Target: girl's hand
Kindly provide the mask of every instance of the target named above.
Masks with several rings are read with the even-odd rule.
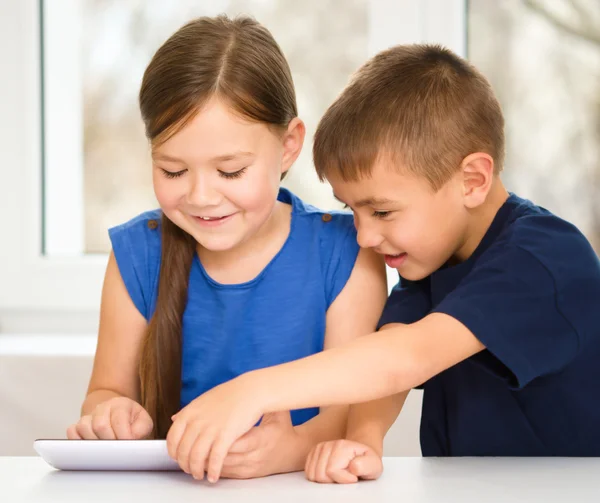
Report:
[[[260,394],[256,393],[256,387],[251,385],[251,374],[246,374],[214,388],[194,400],[173,417],[173,423],[167,435],[167,447],[170,456],[178,462],[183,471],[192,475],[197,479],[203,479],[205,471],[210,482],[216,482],[220,476],[224,461],[233,443],[252,428],[262,416],[263,410],[261,403]]]
[[[98,405],[91,414],[82,416],[78,422],[68,428],[67,433],[68,439],[100,440],[120,440],[143,439],[152,433],[153,422],[146,410],[138,403],[128,397],[117,397],[108,400]]]
[[[233,444],[225,459],[221,476],[225,478],[246,479],[266,476],[279,473],[284,473],[302,470],[305,462],[308,449],[306,442],[293,426],[289,412],[277,412],[264,415],[260,425],[253,428]]]
[[[359,479],[372,480],[379,478],[383,471],[383,466],[381,456],[371,448],[363,444],[348,440],[337,440],[321,443],[314,447],[307,459],[305,473],[308,480],[321,483],[356,483]]]

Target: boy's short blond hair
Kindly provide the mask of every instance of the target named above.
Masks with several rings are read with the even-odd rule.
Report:
[[[456,173],[463,159],[471,153],[484,152],[493,157],[495,174],[501,172],[504,160],[504,120],[500,106],[486,78],[469,63],[449,50],[437,45],[397,45],[378,54],[360,68],[347,87],[326,112],[318,125],[313,148],[314,163],[321,181],[331,174],[338,174],[344,181],[356,181],[369,176],[375,163],[382,160],[416,175],[425,177],[436,191]]]

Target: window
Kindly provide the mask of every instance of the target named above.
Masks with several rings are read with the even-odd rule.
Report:
[[[306,121],[308,134],[302,155],[284,183],[304,199],[318,206],[329,208],[337,206],[327,185],[319,183],[312,167],[310,157],[313,132],[321,115],[346,83],[350,74],[366,60],[377,37],[383,35],[392,43],[399,43],[381,25],[383,15],[393,15],[393,3],[337,0],[308,0],[300,4],[259,0],[227,0],[211,3],[183,0],[168,5],[159,0],[140,2],[133,0],[62,0],[60,9],[55,1],[43,3],[45,82],[45,209],[44,250],[47,255],[77,256],[82,253],[106,253],[111,249],[106,229],[156,205],[152,191],[148,149],[137,105],[137,94],[145,66],[161,43],[187,20],[203,15],[250,13],[270,29],[289,60],[296,85],[300,116]],[[421,14],[413,5],[414,16]],[[370,30],[370,22],[378,27]]]
[[[539,0],[499,1],[493,0],[474,0],[469,3],[468,20],[468,57],[490,80],[502,105],[506,121],[507,154],[503,178],[508,189],[528,198],[578,226],[586,235],[598,252],[600,248],[600,80],[600,2],[592,0],[565,0],[546,2]]]
[[[211,3],[183,0],[170,3],[157,0],[24,0],[10,3],[0,20],[0,56],[11,72],[11,79],[3,79],[0,101],[4,119],[0,145],[4,158],[0,196],[5,216],[3,237],[7,245],[0,248],[0,331],[6,331],[7,313],[18,318],[24,331],[35,318],[37,327],[43,327],[46,313],[52,312],[59,318],[56,326],[69,326],[78,317],[89,315],[87,326],[94,330],[108,248],[106,228],[156,205],[150,185],[147,149],[135,102],[141,74],[153,52],[172,31],[188,19],[199,15],[249,13],[270,28],[286,54],[294,75],[301,116],[306,120],[309,132],[303,153],[285,184],[309,202],[325,207],[335,206],[328,187],[317,182],[310,163],[311,137],[320,115],[343,87],[352,72],[369,56],[393,44],[417,41],[437,41],[463,54],[465,45],[464,0],[329,0],[298,2],[281,2],[273,0],[222,0]]]
[[[65,144],[58,152],[47,151],[47,189],[46,252],[50,255],[61,253],[107,253],[110,249],[107,228],[125,221],[143,211],[157,206],[152,189],[149,150],[138,108],[137,95],[146,65],[163,41],[188,20],[203,15],[250,13],[271,30],[287,57],[293,72],[300,116],[305,120],[309,133],[301,156],[284,183],[306,200],[324,207],[335,205],[329,189],[318,181],[311,164],[311,136],[321,115],[345,84],[350,74],[368,57],[368,5],[366,0],[352,2],[309,0],[301,3],[227,0],[219,2],[199,2],[195,0],[181,0],[169,4],[159,0],[141,2],[129,0],[73,0],[73,23],[65,22],[64,14],[53,8],[53,2],[46,2],[47,108],[47,147]],[[71,181],[68,198],[54,180],[65,180],[65,168],[62,162],[65,150],[70,152]],[[80,69],[66,85],[54,69],[65,66]],[[331,14],[342,9],[345,14],[331,24]],[[82,51],[85,55],[81,67],[77,65]],[[65,33],[65,25],[72,28],[72,33]],[[81,39],[81,46],[73,43],[73,39]],[[69,219],[71,226],[63,225]]]

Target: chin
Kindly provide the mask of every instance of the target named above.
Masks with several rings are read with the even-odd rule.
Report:
[[[214,252],[220,252],[227,251],[238,246],[241,240],[239,236],[232,235],[231,233],[227,234],[211,233],[209,232],[205,233],[195,228],[192,228],[188,226],[184,227],[182,225],[182,229],[193,237],[196,242],[204,249]]]
[[[195,239],[201,247],[209,251],[214,252],[223,252],[228,251],[234,248],[240,244],[240,241],[237,239],[219,239],[209,238],[207,239],[199,236]]]
[[[421,269],[413,268],[403,268],[399,269],[396,269],[399,275],[404,279],[410,281],[419,281],[429,276],[431,272]]]

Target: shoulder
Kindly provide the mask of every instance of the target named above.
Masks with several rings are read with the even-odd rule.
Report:
[[[128,221],[113,227],[108,230],[113,247],[122,242],[127,244],[134,249],[144,247],[160,248],[161,238],[160,232],[162,212],[159,208],[141,213]]]
[[[153,236],[160,227],[162,212],[160,209],[154,209],[142,213],[121,224],[115,226],[109,229],[109,233],[145,233]]]
[[[124,283],[132,300],[142,315],[149,321],[153,308],[158,281],[161,258],[161,234],[160,230],[162,214],[161,210],[151,210],[143,213],[122,224],[109,229],[109,234],[115,259]]]
[[[499,293],[510,294],[521,299],[521,305],[533,305],[545,297],[548,301],[544,309],[547,314],[552,310],[560,312],[580,334],[587,333],[590,327],[596,327],[600,321],[595,305],[600,297],[600,260],[589,242],[577,227],[542,208],[527,202],[525,207],[515,212],[517,216],[510,221],[491,247],[480,257],[471,274],[473,282],[493,288]]]
[[[310,256],[310,260],[318,263],[324,283],[325,293],[328,305],[332,303],[345,285],[354,267],[359,251],[353,217],[350,213],[343,211],[324,211],[304,202],[286,190],[279,196],[288,197],[293,207],[292,219],[297,220],[293,225],[293,231],[296,235],[295,242],[299,243],[304,253]]]
[[[560,273],[561,276],[577,275],[577,270],[585,270],[589,273],[596,271],[600,281],[600,264],[597,256],[590,243],[580,230],[573,224],[555,215],[549,211],[526,200],[517,198],[518,203],[502,234],[498,238],[494,247],[497,252],[503,252],[514,258],[528,255],[541,265],[553,276]]]
[[[282,189],[281,195],[280,199],[285,200],[291,204],[293,209],[293,217],[298,218],[304,225],[308,224],[308,228],[327,239],[340,235],[355,234],[353,215],[349,211],[334,210],[326,211],[316,207],[304,201],[286,189]]]
[[[319,245],[322,256],[329,257],[332,253],[344,255],[354,262],[359,249],[356,237],[353,215],[346,211],[335,210],[325,211],[296,198],[293,205],[294,211],[293,217],[297,218],[302,223],[297,227],[297,231],[313,235],[313,241]],[[310,236],[305,235],[305,242],[310,240]],[[344,253],[340,253],[342,249],[346,249]]]

